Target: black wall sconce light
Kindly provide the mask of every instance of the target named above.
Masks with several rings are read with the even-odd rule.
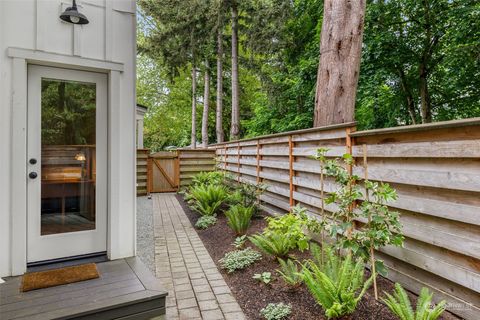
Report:
[[[68,7],[60,16],[60,19],[66,22],[76,24],[82,25],[84,24],[88,24],[89,22],[86,16],[78,12],[76,2],[77,1],[73,0],[73,2],[72,7]]]

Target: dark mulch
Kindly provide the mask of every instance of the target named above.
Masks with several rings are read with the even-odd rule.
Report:
[[[275,270],[279,268],[278,262],[270,257],[266,256],[248,268],[230,274],[220,268],[218,261],[228,252],[235,249],[232,245],[236,234],[227,226],[225,215],[219,215],[217,224],[205,230],[196,230],[211,256],[219,268],[222,274],[248,319],[263,319],[259,314],[260,310],[269,303],[276,303],[283,302],[292,306],[292,313],[289,319],[306,320],[322,320],[326,318],[322,309],[313,299],[305,285],[293,289],[287,286]],[[393,320],[397,319],[384,304],[374,299],[373,288],[370,288],[359,304],[355,313],[341,319],[348,320]],[[389,280],[379,276],[377,281],[379,292],[391,292],[394,284]],[[193,226],[199,216],[186,205],[181,195],[176,196],[185,211]],[[266,224],[264,218],[253,219],[248,235],[262,231]],[[271,272],[273,280],[269,286],[252,278],[255,273]],[[294,257],[301,261],[309,257],[308,253],[294,252]],[[446,311],[441,319],[458,319]],[[409,294],[412,299],[417,297],[413,294]]]

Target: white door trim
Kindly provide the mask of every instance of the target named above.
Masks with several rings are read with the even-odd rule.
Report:
[[[119,155],[120,136],[114,133],[121,129],[120,116],[114,114],[120,112],[118,108],[120,100],[120,79],[123,69],[123,63],[99,63],[99,60],[95,60],[78,57],[74,59],[66,59],[64,55],[48,53],[48,61],[44,61],[44,53],[25,49],[18,49],[28,52],[28,57],[20,54],[16,55],[18,50],[10,47],[7,54],[12,58],[12,124],[11,155],[11,191],[13,195],[11,203],[11,247],[10,256],[11,266],[10,275],[20,275],[26,272],[27,262],[27,192],[26,184],[27,180],[27,150],[26,139],[27,117],[27,64],[31,63],[49,66],[53,64],[58,67],[71,68],[82,70],[102,72],[108,74],[109,78],[108,107],[108,161],[107,193],[108,221],[107,252],[110,259],[121,257],[123,253],[116,242],[121,238],[119,217],[116,213],[120,206],[120,191],[118,187],[111,189],[113,177],[121,175],[120,166],[117,161],[110,161],[113,154]],[[96,63],[92,69],[92,62]]]

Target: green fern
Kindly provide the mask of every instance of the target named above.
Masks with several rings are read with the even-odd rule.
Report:
[[[301,285],[303,281],[301,271],[298,267],[298,266],[296,262],[290,259],[284,260],[279,258],[278,260],[280,264],[280,269],[275,270],[281,275],[281,276],[284,281],[289,285],[295,287]]]
[[[215,215],[220,207],[228,197],[227,191],[221,186],[215,185],[199,185],[191,188],[188,197],[188,202],[193,209],[202,215]]]
[[[290,239],[282,235],[274,233],[269,234],[257,234],[250,237],[249,236],[249,240],[262,251],[267,254],[277,257],[286,257],[292,248]]]
[[[382,300],[397,317],[401,320],[434,320],[438,319],[445,309],[446,301],[444,300],[432,308],[432,299],[433,295],[426,287],[422,288],[417,301],[416,311],[414,312],[407,294],[400,284],[396,283],[393,295],[386,293],[385,294],[387,298]]]
[[[191,184],[192,186],[205,185],[217,185],[223,183],[224,178],[224,174],[222,172],[218,171],[213,171],[209,172],[201,172],[193,176]]]
[[[235,232],[237,236],[246,234],[246,232],[250,225],[251,219],[253,215],[254,211],[254,207],[245,207],[241,205],[233,205],[225,214],[227,218],[227,223],[230,228]]]
[[[351,255],[348,255],[344,258],[332,254],[333,249],[324,255],[326,256],[323,265],[319,265],[312,261],[308,261],[303,267],[303,279],[307,287],[318,304],[322,306],[328,319],[334,318],[353,313],[362,297],[373,281],[372,276],[364,282],[364,266],[361,260],[353,261]],[[339,266],[336,269],[332,266]]]

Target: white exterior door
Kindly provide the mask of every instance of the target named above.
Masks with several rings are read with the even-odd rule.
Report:
[[[28,209],[27,226],[27,259],[29,263],[77,256],[106,251],[107,235],[107,103],[108,78],[105,74],[31,65],[28,68],[28,78],[27,177]]]

